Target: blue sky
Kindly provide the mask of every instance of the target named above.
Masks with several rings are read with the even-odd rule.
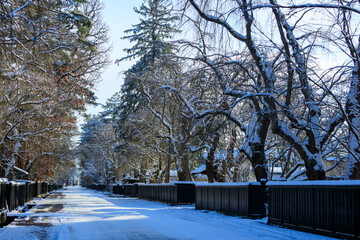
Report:
[[[98,98],[97,102],[104,104],[108,98],[109,98],[117,91],[119,91],[123,82],[123,77],[121,72],[126,70],[134,63],[129,61],[123,62],[119,65],[114,64],[115,60],[125,56],[126,55],[123,49],[132,45],[126,40],[121,40],[124,30],[131,28],[131,25],[139,23],[139,15],[133,11],[134,6],[140,6],[142,0],[101,0],[105,5],[103,12],[103,19],[110,29],[109,34],[109,42],[112,46],[112,50],[109,54],[111,64],[104,71],[102,75],[102,81],[97,84],[96,87],[95,93]],[[87,107],[88,111],[86,112],[94,114],[102,110],[100,106],[96,108],[89,106]]]

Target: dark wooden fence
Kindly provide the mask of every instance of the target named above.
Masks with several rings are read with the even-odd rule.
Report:
[[[222,213],[237,216],[242,216],[254,218],[262,218],[266,216],[265,200],[266,192],[265,184],[257,183],[227,183],[225,184],[210,184],[196,185],[196,209],[203,210],[208,210],[222,212]]]
[[[138,197],[141,198],[149,200],[159,201],[164,202],[176,204],[178,203],[177,192],[177,186],[173,184],[139,184],[138,187]]]
[[[113,184],[110,189],[110,191],[114,194],[123,195],[133,197],[137,197],[138,195],[138,188],[137,184],[127,184],[123,185],[117,184]],[[104,191],[106,189],[106,185],[96,184],[92,184],[88,186],[90,188],[96,190]]]
[[[180,183],[163,184],[131,184],[123,185],[123,190],[121,190],[120,186],[113,186],[113,194],[122,194],[126,196],[138,197],[143,199],[150,200],[158,201],[175,204],[184,203],[190,203],[190,204],[195,202],[195,187],[194,183]]]
[[[5,202],[6,196],[6,180],[4,180],[0,179],[0,212],[1,210],[6,208]]]
[[[134,197],[138,197],[138,184],[125,184],[124,186],[123,184],[124,190],[124,195],[127,196]]]
[[[112,193],[114,194],[123,195],[124,193],[124,186],[119,184],[115,184],[117,185],[113,185],[112,188]]]
[[[177,187],[177,199],[178,203],[184,203],[191,204],[195,203],[196,193],[196,191],[195,184],[190,182],[176,182],[175,184]]]
[[[105,191],[106,189],[106,185],[104,184],[90,184],[88,187],[88,188],[99,191]]]
[[[183,202],[190,203],[195,201],[196,209],[216,211],[231,215],[242,216],[253,218],[261,218],[266,216],[265,202],[268,202],[268,224],[277,224],[314,233],[350,239],[360,239],[360,181],[306,181],[304,182],[268,182],[266,185],[262,183],[235,183],[213,184],[190,184],[186,183],[166,184],[132,184],[113,187],[113,193],[135,196],[145,199],[166,202],[176,204]]]
[[[0,210],[7,210],[11,211],[15,209],[20,206],[24,206],[26,202],[30,201],[34,198],[40,195],[48,193],[49,189],[54,190],[61,188],[61,185],[47,184],[49,183],[43,182],[19,181],[10,181],[8,182],[4,181],[0,181]]]
[[[25,182],[26,186],[26,199],[25,197],[26,202],[28,202],[32,200],[35,196],[35,183],[33,182]]]
[[[360,181],[311,181],[307,182],[286,182],[282,183],[276,182],[268,182],[269,202],[268,223],[273,224],[277,224],[301,230],[328,235],[337,237],[354,238],[359,239],[360,233]]]

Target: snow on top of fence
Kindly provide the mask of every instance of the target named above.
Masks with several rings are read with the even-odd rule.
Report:
[[[172,183],[177,184],[196,184],[200,182],[190,181],[175,181]]]
[[[0,178],[0,183],[6,183],[8,180],[5,178]]]
[[[176,182],[168,183],[134,183],[137,185],[141,186],[145,185],[150,186],[162,186],[171,185],[188,184],[192,184],[196,186],[203,186],[201,185],[208,186],[238,186],[255,185],[261,185],[261,183],[259,182],[223,182],[213,183],[203,182],[185,181],[174,181]],[[124,185],[123,184],[115,183],[114,182],[113,186],[122,185]],[[125,184],[126,185],[134,185],[132,184]]]
[[[25,185],[25,182],[24,182],[11,181],[7,182],[13,185]]]
[[[174,186],[174,184],[172,183],[151,183],[149,184],[141,183],[137,185],[142,186]]]
[[[265,184],[268,186],[342,186],[346,185],[351,186],[360,186],[360,180],[317,180],[315,181],[270,181]]]
[[[195,185],[198,186],[240,186],[257,185],[261,185],[261,183],[259,182],[224,182],[214,183],[200,182],[196,182]]]
[[[35,181],[27,180],[15,180],[16,182],[27,183],[35,183]]]
[[[145,183],[135,183],[140,186],[144,185],[155,186],[159,185],[164,186],[168,185],[185,184],[193,184],[196,186],[247,186],[251,184],[252,185],[261,185],[261,183],[259,182],[219,182],[215,183],[201,182],[183,181],[176,181],[172,183],[149,183],[151,184]]]

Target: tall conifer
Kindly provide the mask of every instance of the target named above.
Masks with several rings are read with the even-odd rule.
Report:
[[[122,38],[135,43],[131,48],[123,49],[128,55],[116,61],[119,63],[124,60],[136,58],[140,60],[125,72],[124,84],[121,90],[122,95],[120,104],[118,109],[118,113],[120,117],[120,121],[125,121],[130,114],[136,112],[144,104],[145,100],[141,92],[140,86],[136,79],[140,76],[148,71],[152,66],[156,59],[171,53],[174,48],[173,44],[165,41],[170,38],[176,31],[173,23],[177,20],[177,17],[171,15],[171,3],[167,0],[145,0],[139,8],[134,8],[134,11],[140,15],[140,23],[132,26],[134,27],[125,31],[126,36]]]

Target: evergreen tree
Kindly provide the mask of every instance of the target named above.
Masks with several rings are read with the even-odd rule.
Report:
[[[167,0],[145,0],[140,8],[134,8],[134,11],[142,17],[139,24],[133,25],[133,29],[127,29],[124,33],[129,35],[122,38],[125,39],[129,39],[130,42],[135,42],[134,46],[125,50],[128,55],[120,60],[120,61],[133,58],[140,57],[140,61],[145,62],[145,65],[151,64],[156,58],[164,54],[169,54],[173,49],[173,44],[165,41],[167,39],[171,38],[176,31],[173,23],[177,20],[177,16],[171,16],[171,3]]]
[[[117,113],[119,109],[119,106],[121,102],[121,92],[119,91],[115,93],[108,99],[107,100],[105,105],[102,105],[103,111],[99,113],[100,117],[104,122],[113,124],[119,121]]]
[[[117,63],[128,59],[139,58],[136,64],[126,71],[125,74],[124,84],[121,90],[121,103],[117,111],[121,122],[124,122],[130,114],[137,111],[142,106],[145,101],[141,92],[140,84],[137,81],[138,77],[134,76],[140,76],[148,71],[156,59],[168,54],[171,54],[174,48],[174,44],[164,41],[170,38],[176,31],[173,23],[177,20],[177,16],[171,16],[171,3],[167,0],[144,0],[143,4],[138,8],[134,8],[135,12],[141,15],[140,23],[132,26],[134,27],[125,31],[126,36],[122,38],[131,40],[129,41],[135,43],[133,47],[123,50],[127,52],[127,56],[118,60]]]

